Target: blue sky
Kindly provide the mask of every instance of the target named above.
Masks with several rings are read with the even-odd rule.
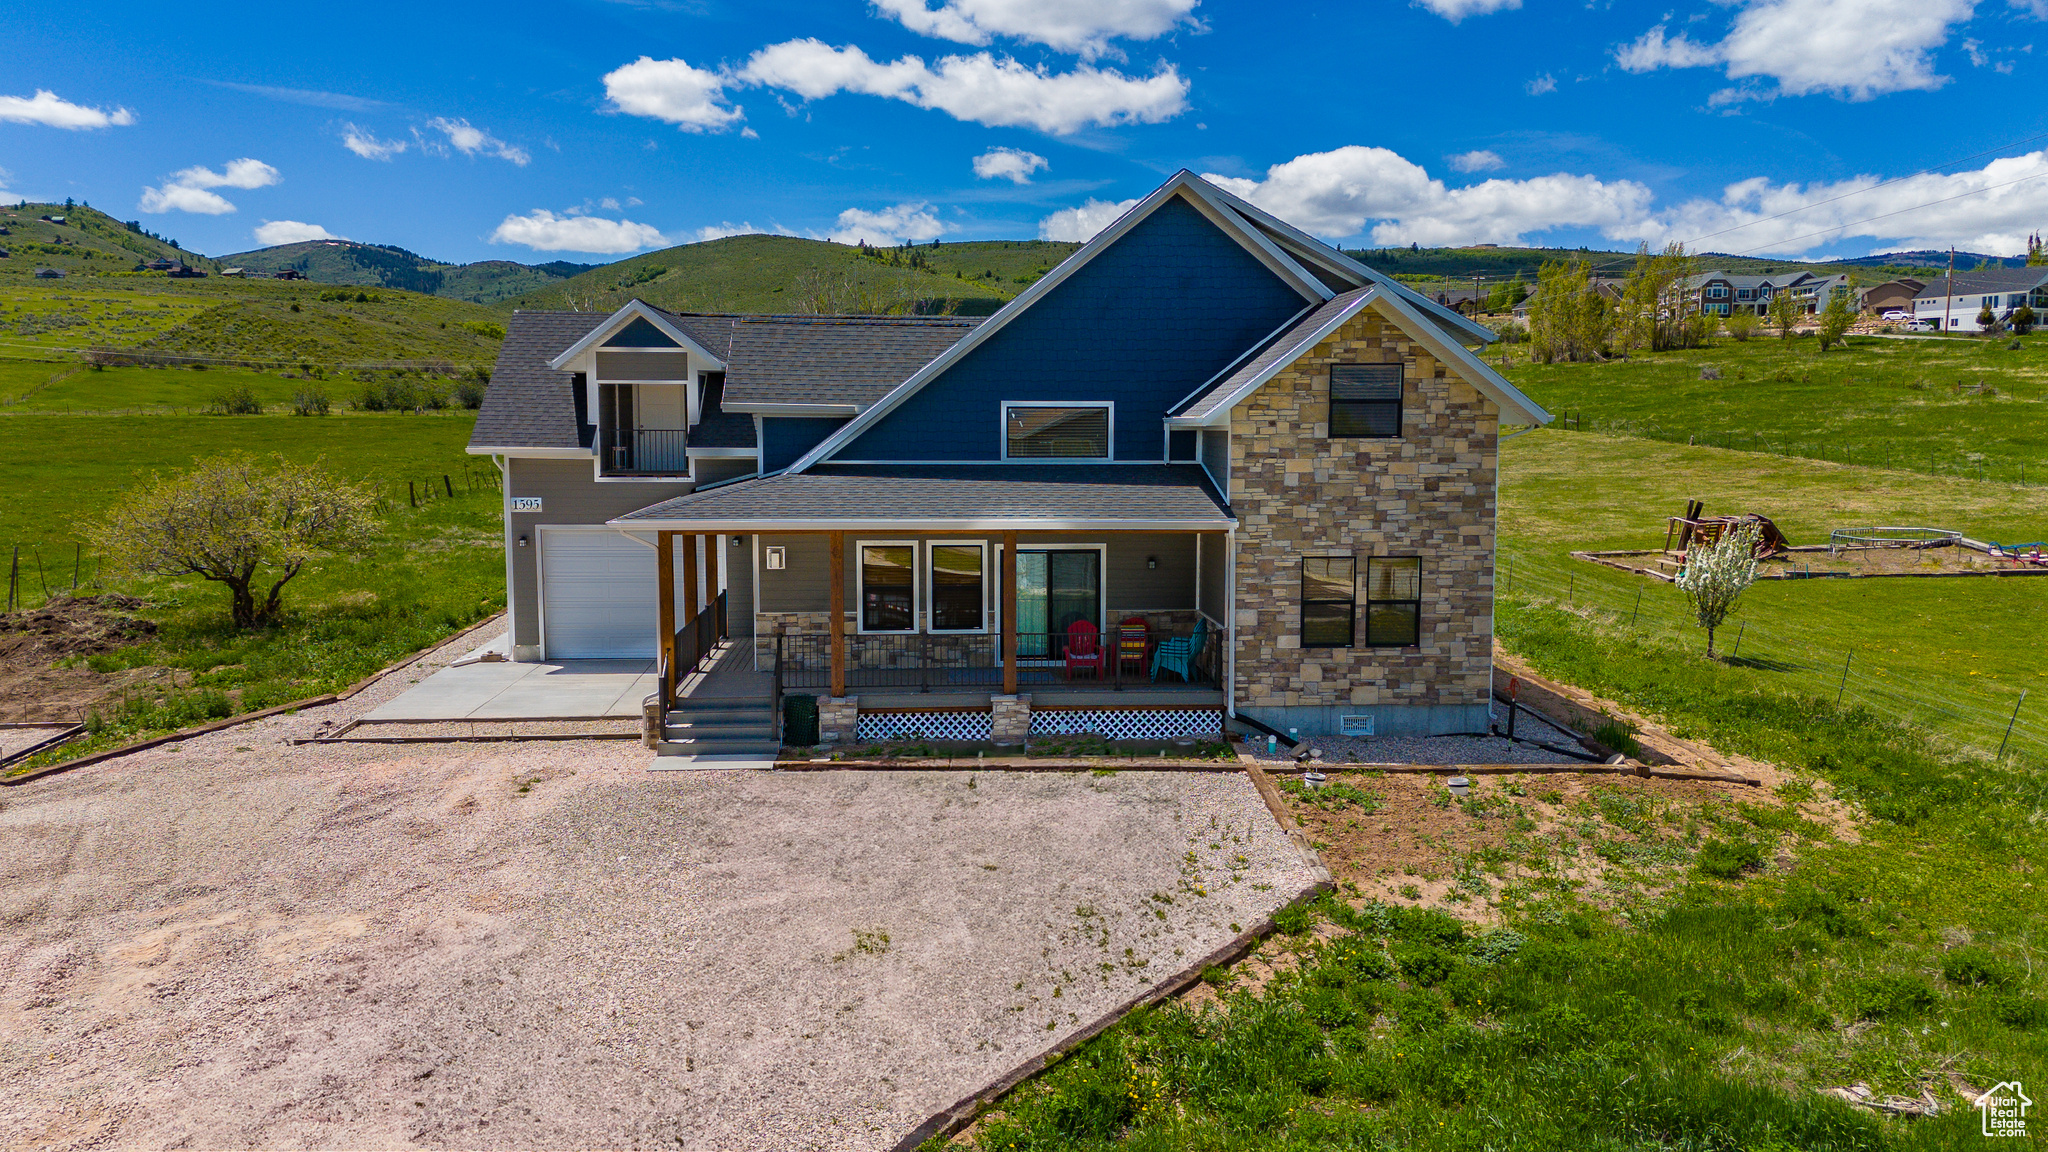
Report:
[[[1701,0],[1660,9],[1585,0],[1241,1],[1227,0],[566,0],[555,4],[93,5],[13,26],[0,74],[0,196],[82,200],[211,254],[325,234],[400,245],[440,259],[598,260],[740,230],[870,239],[1084,238],[1178,167],[1212,175],[1282,217],[1348,246],[1500,242],[1617,247],[1695,240],[1708,250],[1815,256],[1946,245],[2011,253],[2048,220],[2048,131],[2039,112],[2048,0]]]

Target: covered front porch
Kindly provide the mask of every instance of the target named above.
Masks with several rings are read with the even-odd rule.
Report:
[[[859,709],[984,708],[1027,694],[1039,707],[1220,709],[1228,705],[1232,521],[1194,467],[1057,470],[1087,475],[1048,477],[1045,469],[977,468],[953,477],[875,475],[864,469],[775,477],[673,500],[613,521],[613,525],[657,538],[662,684],[671,699],[678,678],[728,634],[751,635],[754,668],[772,679],[775,696],[799,692],[839,700],[858,694]],[[736,559],[749,579],[707,599],[689,565],[715,551]],[[916,485],[919,504],[905,506],[905,486]]]

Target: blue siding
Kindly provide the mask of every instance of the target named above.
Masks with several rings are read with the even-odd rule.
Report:
[[[1186,202],[1176,196],[984,343],[836,454],[846,460],[1000,460],[1001,401],[1115,401],[1115,458],[1159,461],[1164,445],[1161,422],[1167,410],[1309,303]]]
[[[832,433],[848,422],[847,418],[827,417],[765,417],[761,420],[763,460],[763,472],[772,471],[788,466]]]

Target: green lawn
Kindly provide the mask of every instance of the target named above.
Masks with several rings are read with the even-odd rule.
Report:
[[[1712,348],[1635,356],[1602,364],[1513,365],[1509,377],[1551,411],[1581,418],[1582,428],[1669,441],[1703,443],[1904,470],[2017,481],[2023,464],[2030,482],[2048,482],[2048,334],[2026,337],[2020,351],[2006,351],[2008,341],[1853,337],[1845,347],[1821,355],[1816,340],[1767,337],[1744,342],[1724,340]],[[1701,369],[1711,366],[1722,372],[1719,380],[1702,380]]]
[[[209,718],[311,696],[341,687],[504,606],[501,500],[494,469],[462,454],[474,416],[451,412],[427,415],[337,415],[324,418],[169,416],[26,416],[0,419],[0,544],[22,546],[24,592],[30,606],[70,589],[80,528],[151,469],[175,470],[199,456],[235,449],[319,461],[344,478],[370,481],[382,500],[382,525],[367,555],[316,562],[286,587],[287,618],[280,627],[244,634],[229,627],[224,589],[196,579],[117,580],[89,550],[81,566],[81,593],[105,589],[138,595],[162,630],[155,641],[89,659],[100,672],[152,665],[179,670],[172,688],[161,681],[106,705],[90,717],[94,733],[52,755],[73,756]]]
[[[350,382],[287,378],[281,373],[238,368],[115,367],[95,370],[78,361],[29,361],[0,359],[0,415],[36,414],[189,413],[206,409],[217,394],[232,388],[248,388],[266,408],[287,408],[295,391],[318,385],[340,404],[352,390]]]
[[[2048,505],[2039,490],[1600,435],[1540,430],[1503,445],[1501,580],[1505,591],[1631,620],[1637,633],[1704,648],[1681,592],[1670,585],[1568,558],[1572,550],[1660,549],[1665,539],[1664,517],[1681,513],[1687,498],[1703,499],[1710,514],[1757,512],[1774,518],[1795,544],[1826,543],[1831,528],[1875,524],[1926,524],[1951,528],[1978,539],[2022,541],[2048,540]],[[2034,693],[2014,728],[2014,744],[2048,757],[2048,663],[2036,657],[2048,617],[2048,578],[1868,578],[1847,580],[1761,581],[1744,596],[1718,642],[1725,653],[1737,642],[1749,676],[1803,690],[1865,702],[1883,714],[1922,722],[1945,736],[1995,750],[2022,689]]]

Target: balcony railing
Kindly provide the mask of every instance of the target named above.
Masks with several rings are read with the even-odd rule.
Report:
[[[687,434],[684,429],[646,429],[610,428],[599,431],[599,450],[602,472],[606,475],[681,475],[688,473]]]
[[[1001,692],[1003,687],[1002,636],[995,634],[851,634],[844,637],[846,690],[873,689],[925,692]],[[1094,655],[1071,650],[1067,633],[1013,633],[1018,646],[1018,688],[1096,687],[1114,690],[1165,688],[1216,689],[1220,683],[1222,636],[1212,626],[1185,679],[1177,671],[1161,666],[1155,679],[1151,670],[1160,638],[1156,637],[1140,652],[1135,645],[1120,652],[1116,633],[1102,637]],[[776,672],[785,691],[829,691],[832,685],[832,647],[829,635],[780,635],[776,637]]]

